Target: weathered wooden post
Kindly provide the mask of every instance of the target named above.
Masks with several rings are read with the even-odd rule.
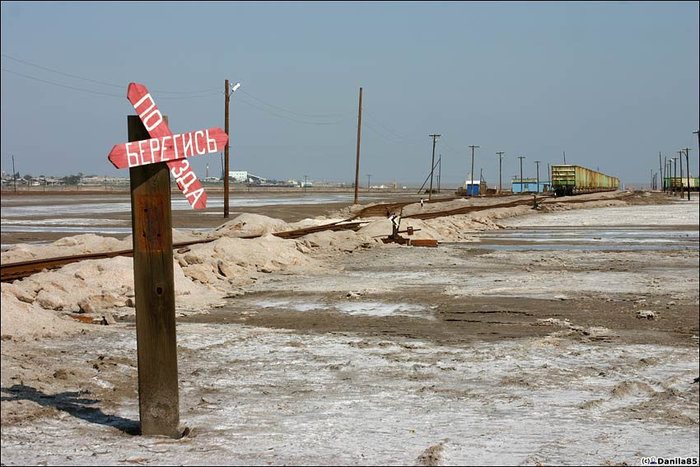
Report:
[[[171,201],[169,169],[164,162],[130,168],[134,275],[138,368],[139,409],[142,434],[178,437],[182,434],[179,430],[179,404],[173,263]],[[139,116],[128,116],[128,138],[130,142],[151,139]]]
[[[130,168],[134,274],[137,338],[139,408],[141,424],[141,434],[180,437],[183,433],[179,426],[179,403],[173,262],[170,172],[178,186],[193,207],[198,210],[206,207],[206,194],[186,158],[197,155],[220,151],[229,139],[220,127],[180,134],[173,134],[145,86],[131,82],[126,96],[139,114],[127,118],[129,143],[115,145],[107,158],[118,168]]]

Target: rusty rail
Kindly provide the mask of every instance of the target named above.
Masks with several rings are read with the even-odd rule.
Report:
[[[7,282],[23,278],[42,271],[58,268],[71,263],[84,260],[112,258],[118,256],[133,256],[133,249],[108,252],[92,253],[79,255],[31,260],[0,265],[0,282]],[[356,230],[365,222],[361,221],[349,222],[360,217],[384,216],[387,210],[391,211],[416,202],[389,203],[367,207],[352,217],[348,219],[327,224],[288,231],[274,233],[273,235],[286,239],[294,239],[312,233],[325,231]],[[416,214],[404,216],[404,218],[429,219],[440,217],[463,214],[482,210],[509,207],[532,204],[532,200],[525,199],[498,204],[479,206],[468,206],[450,210]],[[174,251],[191,245],[206,243],[216,240],[214,237],[208,239],[174,243],[173,247]],[[566,197],[565,203],[577,203],[595,201],[590,199],[586,200]],[[459,198],[444,198],[437,200],[431,200],[431,203],[450,201]],[[255,236],[239,237],[248,239],[259,237]],[[556,198],[557,203],[563,198]],[[543,200],[550,197],[542,196]]]

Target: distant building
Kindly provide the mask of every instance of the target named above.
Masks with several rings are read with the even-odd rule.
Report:
[[[245,183],[249,182],[248,181],[248,172],[246,171],[229,171],[229,179],[234,182]]]
[[[473,196],[485,193],[487,186],[485,180],[466,180],[461,188],[458,189],[457,193],[462,195]]]
[[[263,183],[267,182],[267,179],[255,175],[247,171],[229,171],[229,179],[235,183]]]

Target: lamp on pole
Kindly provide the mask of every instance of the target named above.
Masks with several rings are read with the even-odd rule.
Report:
[[[224,218],[229,218],[229,148],[230,136],[227,140],[224,151],[225,166],[224,171]],[[237,90],[240,86],[239,82],[230,87],[229,86],[229,81],[227,78],[225,81],[225,133],[229,136],[229,109],[230,95]]]

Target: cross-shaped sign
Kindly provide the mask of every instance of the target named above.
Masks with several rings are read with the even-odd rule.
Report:
[[[133,253],[138,365],[139,410],[142,434],[179,437],[184,433],[179,424],[179,403],[172,236],[170,174],[174,177],[180,189],[195,209],[206,208],[206,194],[187,160],[188,157],[221,150],[227,143],[228,137],[219,127],[174,135],[167,126],[166,119],[159,111],[145,86],[130,82],[126,96],[138,113],[127,117],[129,143],[115,145],[107,158],[118,168],[129,168],[131,192]]]
[[[137,83],[129,83],[127,96],[152,139],[119,144],[114,146],[107,158],[118,168],[129,168],[153,163],[166,162],[178,186],[194,209],[205,209],[207,195],[186,158],[223,150],[228,140],[228,136],[220,127],[173,135],[156,104],[145,86]]]

